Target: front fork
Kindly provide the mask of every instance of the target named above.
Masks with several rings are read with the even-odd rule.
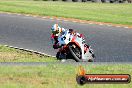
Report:
[[[81,44],[81,45],[82,57],[81,59],[84,60],[85,59],[84,56],[84,44]]]

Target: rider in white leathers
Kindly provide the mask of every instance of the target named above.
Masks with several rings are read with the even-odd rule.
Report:
[[[66,54],[60,51],[62,50],[63,50],[63,49],[65,46],[66,45],[70,42],[73,36],[77,36],[81,38],[82,38],[82,39],[84,43],[83,44],[85,43],[85,39],[84,39],[83,35],[78,33],[72,29],[67,29],[61,28],[58,24],[54,24],[51,29],[52,34],[51,35],[51,39],[53,43],[53,48],[56,49],[60,48],[59,52],[56,54],[59,54],[59,58],[60,58],[64,59],[62,58],[66,59]],[[87,45],[86,43],[87,47],[82,46],[81,50],[82,49],[82,59],[85,60],[83,59],[87,60],[86,56],[90,54],[87,54],[83,53],[84,52],[83,49],[85,50],[85,48],[89,48],[89,52],[87,53],[91,52],[93,59],[95,57],[93,51],[88,44]]]
[[[56,49],[57,49],[66,44],[66,41],[64,41],[66,38],[66,36],[70,36],[68,37],[75,35],[79,36],[77,37],[82,37],[82,35],[81,35],[73,30],[74,29],[67,29],[61,28],[58,24],[54,24],[51,29],[52,34],[51,35],[51,39],[54,44],[53,43],[53,48]]]

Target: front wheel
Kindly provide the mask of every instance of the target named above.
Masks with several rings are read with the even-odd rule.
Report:
[[[70,44],[72,45],[69,45],[69,48],[70,52],[73,56],[76,62],[81,62],[82,61],[81,56],[81,52],[79,48],[74,44]]]

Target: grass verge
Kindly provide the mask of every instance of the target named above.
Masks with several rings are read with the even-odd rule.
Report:
[[[126,84],[86,84],[82,86],[78,85],[76,82],[76,75],[78,66],[76,65],[68,64],[46,64],[48,65],[32,66],[0,66],[0,87],[3,88],[81,88],[102,88],[132,88],[132,83]],[[87,72],[87,73],[91,74],[95,73],[93,74],[128,74],[132,75],[132,65],[130,64],[114,64],[116,65],[108,64],[110,65],[103,64],[99,65],[99,64],[91,64],[85,65],[87,64],[83,65],[83,66]]]
[[[39,65],[25,65],[27,66],[21,65],[4,65],[0,64],[0,88],[81,88],[79,87],[86,88],[91,88],[89,87],[96,88],[105,88],[103,87],[110,88],[132,88],[132,83],[126,84],[87,84],[83,86],[81,86],[76,83],[76,79],[77,69],[79,64],[76,63],[76,65],[72,64],[62,64],[64,63],[59,64],[47,63],[49,64]],[[0,46],[0,62],[43,62],[58,61],[54,58],[53,58],[37,55],[32,53],[24,52],[20,50],[15,50],[15,49],[2,46]],[[86,73],[93,74],[130,74],[132,77],[132,65],[130,64],[104,64],[86,63],[82,65],[85,68],[86,72]]]
[[[18,50],[11,48],[0,45],[0,62],[55,62],[58,60],[55,58],[49,57],[40,55],[33,53],[28,52],[20,50]]]
[[[131,13],[132,15],[132,9],[131,11],[132,5],[130,4],[118,4],[100,3],[79,3],[61,2],[52,2],[36,1],[28,0],[30,1],[20,0],[15,0],[11,1],[11,0],[6,1],[4,0],[0,0],[0,11],[3,12],[11,12],[18,13],[31,14],[45,16],[55,16],[59,17],[74,18],[84,20],[100,22],[105,22],[117,24],[121,24],[132,25],[132,18]]]

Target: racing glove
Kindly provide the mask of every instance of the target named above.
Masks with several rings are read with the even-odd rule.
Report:
[[[58,49],[58,45],[54,44],[53,47],[54,49]]]
[[[61,48],[62,47],[58,44],[54,44],[53,47],[55,49]]]

